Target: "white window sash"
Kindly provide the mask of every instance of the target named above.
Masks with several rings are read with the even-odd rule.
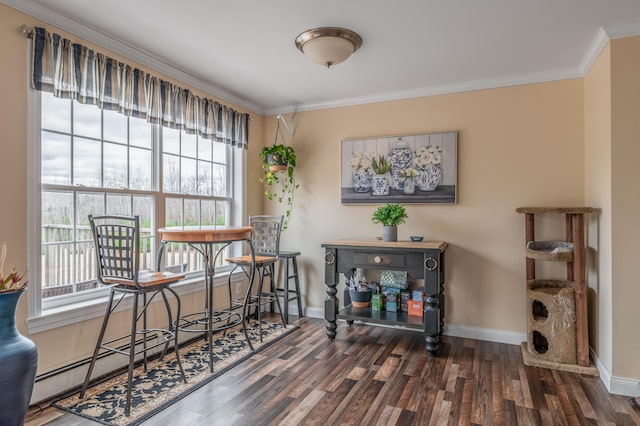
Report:
[[[104,315],[108,288],[92,290],[54,298],[43,302],[41,295],[41,278],[42,274],[41,261],[41,195],[43,188],[41,181],[41,100],[39,92],[29,87],[27,91],[27,111],[28,115],[27,142],[27,160],[28,178],[27,215],[28,259],[30,282],[28,293],[28,302],[27,322],[29,333],[36,333],[72,324]],[[233,224],[242,224],[246,215],[246,183],[244,168],[246,161],[246,150],[233,149],[229,147],[227,161],[227,184],[229,188],[228,198],[230,202],[229,222]],[[155,179],[152,191],[126,191],[130,193],[154,194],[154,224],[164,223],[164,204],[160,199],[172,195],[159,192],[161,181],[161,149],[156,147],[153,175]],[[202,274],[192,277],[176,287],[179,294],[187,294],[204,290]],[[229,267],[217,268],[217,275],[214,280],[214,286],[227,285]],[[242,246],[234,244],[231,248],[231,255],[237,255],[243,251]],[[232,279],[233,283],[243,278],[238,272]],[[102,192],[113,192],[107,188],[95,189]],[[154,249],[157,253],[158,241],[154,238]],[[154,143],[158,140],[154,127]],[[130,305],[124,304],[121,309],[126,309]],[[210,197],[224,199],[228,197]]]

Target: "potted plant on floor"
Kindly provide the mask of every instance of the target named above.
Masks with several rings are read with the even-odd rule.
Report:
[[[397,241],[397,226],[404,223],[408,217],[405,207],[400,204],[388,203],[377,208],[374,212],[371,219],[373,223],[379,223],[383,225],[383,231],[382,233],[383,241],[388,242],[393,242]]]
[[[23,424],[29,405],[33,389],[37,365],[37,348],[33,341],[22,335],[17,328],[15,315],[19,299],[26,290],[27,284],[26,273],[20,274],[15,267],[5,276],[3,269],[8,247],[3,242],[0,254],[0,364],[3,372],[0,376],[0,390],[3,396],[0,400],[0,425],[16,425]]]
[[[299,186],[296,182],[294,174],[296,163],[296,154],[293,148],[283,143],[278,145],[277,142],[279,131],[279,121],[276,133],[276,138],[273,145],[269,146],[263,147],[259,154],[262,161],[262,167],[263,175],[259,180],[265,185],[264,194],[271,200],[276,200],[281,203],[285,203],[287,207],[284,215],[283,230],[288,227],[288,222],[291,216],[295,191]]]

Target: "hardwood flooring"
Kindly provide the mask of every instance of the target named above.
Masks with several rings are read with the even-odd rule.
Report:
[[[324,320],[303,317],[297,323],[301,328],[142,424],[151,425],[442,425],[640,425],[640,410],[632,408],[626,397],[609,394],[599,378],[523,365],[519,346],[444,336],[441,357],[430,358],[425,351],[423,334],[416,332],[357,324],[350,327],[339,321],[337,339],[331,343],[325,335]],[[25,425],[78,425],[91,424],[87,420],[49,407],[40,412],[32,409]]]

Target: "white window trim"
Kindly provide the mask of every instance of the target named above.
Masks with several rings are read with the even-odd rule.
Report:
[[[40,241],[41,235],[40,215],[36,212],[41,212],[41,184],[40,155],[41,100],[37,91],[27,86],[27,210],[28,264],[31,277],[41,277],[40,245],[31,242]],[[79,297],[72,303],[56,306],[54,302],[46,310],[42,310],[42,299],[39,291],[28,290],[27,328],[30,335],[77,323],[104,315],[108,299],[108,288],[91,293],[91,297]],[[239,153],[231,154],[229,176],[233,176],[230,217],[233,223],[244,223],[246,215],[246,182],[243,165],[246,164],[246,149]],[[180,295],[203,291],[203,276],[185,280],[171,287]],[[216,276],[213,281],[214,287],[227,285],[229,270]],[[243,273],[238,271],[231,278],[232,283],[246,279]],[[131,300],[124,300],[116,310],[131,309]],[[232,255],[237,255],[236,251],[243,249],[233,244]],[[160,178],[156,181],[161,185]],[[102,296],[95,295],[103,292]]]
[[[40,97],[34,89],[28,86],[27,91],[27,189],[27,208],[28,264],[31,277],[41,277],[40,244],[36,244],[41,237],[39,214],[35,213],[41,211],[41,196],[40,192],[41,172],[39,159],[41,155],[40,146],[40,130],[41,125],[40,116],[41,102]],[[38,291],[28,290],[28,318],[36,317],[41,314],[41,298]]]

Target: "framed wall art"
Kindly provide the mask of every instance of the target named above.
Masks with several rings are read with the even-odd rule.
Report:
[[[343,140],[341,150],[341,200],[342,204],[365,203],[434,203],[455,204],[457,200],[457,132],[436,133]]]

